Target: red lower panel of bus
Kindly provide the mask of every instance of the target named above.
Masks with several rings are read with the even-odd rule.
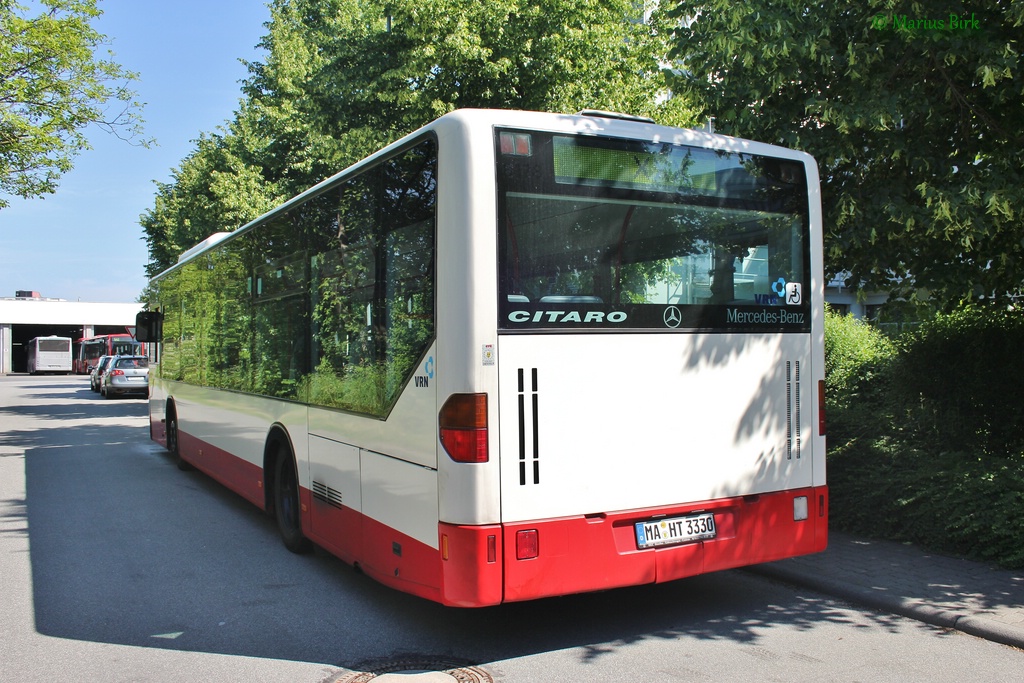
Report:
[[[677,506],[500,525],[469,526],[440,523],[436,548],[349,508],[315,496],[309,489],[300,489],[304,532],[309,538],[346,562],[359,566],[367,575],[390,587],[451,606],[476,607],[671,580],[822,551],[827,545],[828,487],[820,487],[702,502]],[[184,432],[179,432],[180,451],[188,462],[264,509],[263,470]],[[638,548],[636,523],[684,518],[697,513],[714,515],[714,538],[675,545]],[[806,512],[806,519],[795,519],[795,508]]]
[[[440,587],[436,594],[399,580],[397,568],[393,577],[387,571],[376,577],[384,583],[453,606],[473,607],[666,581],[822,551],[827,545],[828,487],[817,487],[779,493],[742,497],[608,515],[595,515],[502,525],[474,526],[439,524]],[[639,549],[635,526],[638,522],[685,517],[698,512],[714,514],[715,538],[702,541]],[[428,563],[436,560],[438,551],[422,547],[422,559]],[[376,533],[396,535],[394,531],[381,526]],[[806,519],[794,519],[796,510],[806,511]],[[521,533],[531,540],[521,545]]]
[[[304,534],[316,543],[344,561],[357,566],[367,575],[379,582],[406,592],[438,602],[443,602],[441,592],[441,565],[437,549],[348,507],[334,504],[328,499],[319,498],[307,489],[301,488]]]
[[[246,461],[189,434],[179,430],[178,434],[179,450],[182,459],[229,488],[238,493],[261,509],[265,509],[266,503],[263,486],[264,477],[262,468]]]
[[[600,515],[504,525],[505,582],[503,598],[506,602],[649,583],[669,581],[685,577],[823,551],[827,544],[827,486],[792,491],[703,502],[679,507],[634,511],[612,515]],[[714,514],[715,538],[676,545],[639,549],[635,525],[639,522],[683,517],[698,512]],[[538,554],[528,559],[517,559],[517,535],[520,531],[531,535]],[[799,507],[807,510],[807,519],[794,520],[795,498],[804,498]]]
[[[355,562],[369,575],[386,585],[451,606],[476,607],[619,587],[669,581],[695,575],[822,551],[827,543],[827,487],[821,487],[673,507],[513,524],[481,526],[439,525],[439,549],[435,549],[349,509],[332,508],[308,495],[309,505],[318,507],[314,526],[330,530],[325,535],[313,534],[314,540],[346,561]],[[638,549],[635,524],[654,519],[684,517],[697,511],[714,513],[716,538],[679,545]],[[518,533],[531,535],[537,555],[519,560]],[[806,520],[793,520],[795,498],[805,498]]]

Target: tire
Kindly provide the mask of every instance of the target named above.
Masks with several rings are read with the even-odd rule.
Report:
[[[275,466],[274,493],[274,507],[277,524],[283,543],[288,550],[297,554],[304,554],[312,551],[314,545],[302,534],[300,511],[299,490],[294,460],[286,448],[278,447],[278,455]]]
[[[179,441],[178,436],[178,424],[175,411],[170,411],[166,417],[166,439],[167,449],[176,465],[179,470],[186,471],[191,471],[194,467],[181,458]]]

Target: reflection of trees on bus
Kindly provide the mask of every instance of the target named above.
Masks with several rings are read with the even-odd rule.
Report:
[[[565,177],[551,187],[532,186],[530,178],[518,178],[522,186],[505,197],[504,214],[508,271],[502,274],[512,301],[548,303],[720,305],[738,301],[754,303],[756,297],[771,295],[770,275],[802,282],[805,270],[801,205],[803,176],[775,161],[705,150],[687,150],[684,158],[655,146],[636,153],[648,163],[638,172],[635,163],[620,163],[615,150],[582,153],[581,160],[562,161]],[[594,195],[590,187],[614,187],[612,196]],[[570,144],[553,139],[555,149],[568,156]]]
[[[330,234],[317,233],[327,239],[319,245],[317,287],[313,297],[313,331],[315,370],[308,383],[310,402],[381,415],[392,405],[433,335],[434,216],[436,183],[432,144],[422,145],[345,183],[336,196]]]
[[[245,391],[377,415],[387,414],[433,337],[433,298],[435,179],[436,157],[434,141],[426,141],[320,193],[168,274],[161,282],[159,304],[164,313],[164,351],[161,376],[198,385]]]

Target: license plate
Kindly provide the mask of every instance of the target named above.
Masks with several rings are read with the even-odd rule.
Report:
[[[713,538],[716,536],[715,522],[713,513],[703,513],[681,517],[659,519],[636,523],[635,530],[638,548],[646,548],[674,544],[678,544]]]
[[[137,376],[130,376],[126,378],[129,382],[142,382],[146,380],[146,378],[145,377]]]

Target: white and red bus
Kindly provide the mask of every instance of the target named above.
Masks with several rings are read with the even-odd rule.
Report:
[[[100,357],[106,355],[136,355],[145,354],[145,347],[129,333],[100,335],[78,339],[74,344],[73,370],[75,374],[89,374]]]
[[[316,543],[384,584],[451,606],[478,606],[656,582],[821,551],[827,543],[828,493],[825,478],[822,229],[817,166],[812,158],[794,150],[599,112],[576,115],[463,109],[444,116],[235,231],[215,235],[154,280],[150,312],[140,315],[139,338],[162,338],[151,374],[150,431],[186,467],[198,468],[276,517],[286,546],[300,553]]]

